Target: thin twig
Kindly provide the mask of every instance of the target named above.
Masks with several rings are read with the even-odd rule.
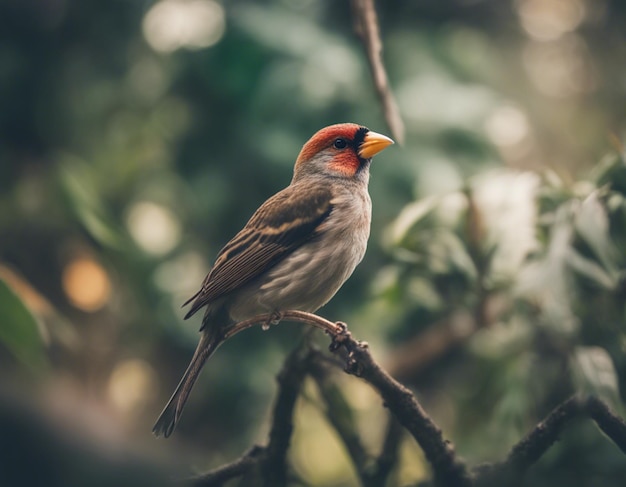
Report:
[[[361,441],[349,406],[340,388],[329,376],[328,366],[336,366],[337,363],[329,361],[326,356],[317,353],[311,363],[311,376],[316,382],[326,405],[326,416],[335,429],[345,446],[351,458],[361,482],[364,487],[380,487],[384,486],[390,473],[397,462],[399,446],[403,435],[403,429],[393,415],[389,414],[389,418],[382,447],[378,456],[374,457],[367,452]]]
[[[626,422],[610,410],[606,403],[594,396],[587,397],[573,396],[555,408],[521,440],[512,448],[505,461],[495,464],[482,465],[475,470],[477,478],[477,485],[484,487],[507,485],[513,486],[520,485],[526,471],[543,456],[548,449],[558,440],[565,427],[574,420],[584,415],[592,419],[605,434],[620,448],[622,452],[626,453]]]
[[[265,487],[281,487],[287,485],[287,471],[286,458],[290,443],[293,429],[293,415],[295,404],[308,369],[308,365],[312,352],[308,346],[300,346],[291,353],[286,360],[278,376],[279,390],[272,416],[272,424],[269,436],[269,443],[266,449],[267,454],[262,463],[262,469]]]
[[[311,364],[311,376],[316,382],[321,395],[326,405],[325,413],[328,420],[334,428],[344,444],[362,484],[368,486],[368,469],[371,459],[361,441],[352,411],[339,386],[330,378],[328,368],[319,360],[313,360]]]
[[[341,325],[331,322],[319,316],[310,313],[294,310],[280,312],[280,321],[291,321],[303,323],[320,329],[333,336],[341,334],[344,330]],[[228,329],[224,335],[224,341],[232,337],[240,332],[257,325],[269,323],[276,319],[275,315],[271,313],[265,313],[237,323]]]
[[[390,474],[398,460],[399,449],[404,431],[395,417],[390,414],[382,448],[376,460],[374,469],[370,476],[369,485],[375,487],[384,486]]]
[[[257,466],[264,452],[264,448],[255,445],[240,458],[230,463],[215,469],[200,476],[194,478],[189,481],[189,485],[196,487],[218,487],[223,485],[228,481],[234,478],[240,477],[246,474]]]
[[[512,303],[501,294],[492,292],[484,295],[479,301],[476,312],[462,309],[455,311],[448,316],[430,325],[414,337],[404,341],[402,345],[396,346],[389,355],[390,359],[385,363],[385,367],[393,377],[403,382],[414,383],[425,370],[454,350],[466,343],[477,331],[495,322],[511,308]]]
[[[557,407],[522,440],[516,445],[512,449],[505,463],[508,467],[517,473],[521,473],[525,471],[541,457],[545,451],[557,441],[564,426],[581,412],[581,407],[580,400],[576,397],[572,397]]]
[[[262,480],[262,484],[266,487],[281,487],[287,485],[287,469],[286,458],[290,443],[293,429],[293,413],[296,400],[299,395],[302,383],[308,369],[308,364],[313,352],[308,346],[300,346],[293,350],[287,358],[277,378],[279,385],[278,392],[272,415],[272,420],[268,443],[266,447],[255,446],[237,460],[231,463],[200,476],[191,479],[190,484],[196,487],[214,487],[221,486],[233,478],[245,476],[258,467]]]
[[[590,396],[586,402],[586,410],[590,416],[596,423],[601,430],[616,444],[625,455],[626,453],[626,423],[622,418],[618,416],[601,400],[594,396]]]
[[[394,138],[398,143],[403,144],[405,136],[405,128],[396,101],[390,88],[387,73],[382,58],[382,44],[378,24],[378,20],[374,5],[374,0],[352,0],[352,8],[354,17],[355,29],[362,42],[367,55],[375,87],[382,104],[385,118]]]

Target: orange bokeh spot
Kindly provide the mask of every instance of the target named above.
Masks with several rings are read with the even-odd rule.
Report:
[[[101,309],[109,299],[111,291],[111,286],[108,274],[100,264],[91,258],[81,257],[69,263],[64,269],[62,278],[63,288],[71,303],[76,307],[84,311],[92,312]]]

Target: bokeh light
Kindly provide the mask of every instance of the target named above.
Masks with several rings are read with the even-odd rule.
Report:
[[[89,257],[78,257],[65,266],[62,278],[63,288],[65,293],[72,304],[76,307],[84,311],[92,312],[100,309],[108,302],[111,292],[111,284],[108,274],[101,264],[94,259]]]
[[[221,5],[213,0],[162,0],[154,5],[146,14],[143,21],[143,30],[145,38],[152,48],[160,52],[169,53],[181,48],[194,49],[202,49],[216,44],[224,34],[225,28],[225,14]]]
[[[529,36],[536,40],[543,41],[555,40],[565,34],[573,31],[578,28],[584,19],[586,12],[585,5],[582,0],[518,0],[517,7],[522,26]]]
[[[117,364],[111,374],[108,383],[108,395],[112,404],[122,415],[132,416],[142,411],[156,397],[158,389],[158,382],[156,374],[154,370],[149,363],[144,360],[134,358],[122,361]]]
[[[590,91],[595,87],[594,73],[585,42],[578,35],[570,34],[553,41],[547,42],[529,42],[523,52],[523,63],[528,74],[535,87],[543,94],[557,98],[564,98]]]
[[[142,201],[133,204],[128,211],[126,221],[129,232],[137,244],[146,252],[155,255],[163,255],[168,253],[179,243],[181,236],[181,226],[179,221],[175,215],[167,208],[154,202]]]

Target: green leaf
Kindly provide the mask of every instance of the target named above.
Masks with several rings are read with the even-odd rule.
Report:
[[[615,404],[619,403],[619,390],[617,374],[612,358],[605,349],[597,346],[587,347],[577,347],[571,361],[572,370],[575,383],[579,392],[590,394],[594,394]]]
[[[617,279],[618,275],[617,252],[611,241],[609,230],[609,221],[606,209],[599,199],[597,190],[588,196],[581,204],[576,212],[575,219],[575,227],[578,234],[589,246],[604,267],[609,273],[613,274],[612,278]]]
[[[69,160],[60,166],[59,173],[61,185],[69,201],[70,207],[79,221],[92,238],[103,245],[118,249],[121,245],[121,238],[118,230],[112,222],[105,209],[105,205],[99,197],[97,190],[92,183],[82,163],[76,160]]]
[[[459,271],[465,275],[471,280],[475,280],[478,276],[478,272],[464,242],[454,232],[444,232],[440,241],[446,250],[451,268]]]
[[[571,334],[578,325],[578,321],[572,308],[572,300],[575,296],[568,258],[570,254],[574,231],[572,223],[572,212],[573,202],[568,202],[558,207],[555,212],[553,221],[549,229],[549,238],[545,255],[530,259],[520,272],[516,288],[518,295],[527,299],[541,307],[543,321],[555,330],[565,334]]]
[[[439,197],[428,197],[409,204],[405,206],[387,231],[388,243],[393,246],[401,245],[414,228],[435,210],[439,201]]]
[[[444,308],[444,301],[430,279],[418,276],[413,276],[405,283],[407,295],[413,303],[421,307],[430,311],[438,310]]]
[[[7,284],[4,280],[0,279],[0,341],[15,357],[18,361],[32,369],[40,369],[47,365],[47,359],[38,321],[21,300]]]
[[[600,286],[608,290],[614,290],[618,283],[618,279],[614,276],[610,274],[602,267],[592,260],[588,259],[573,249],[569,249],[567,256],[567,262],[574,271],[579,274],[586,277]]]
[[[624,160],[623,154],[615,153],[606,156],[591,170],[591,178],[595,181],[598,186],[608,185],[614,190],[622,194],[626,194],[626,164]]]

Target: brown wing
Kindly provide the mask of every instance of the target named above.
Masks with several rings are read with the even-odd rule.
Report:
[[[323,187],[317,188],[295,186],[288,187],[267,200],[254,214],[243,229],[221,250],[212,269],[205,279],[200,290],[183,305],[193,302],[192,307],[186,315],[185,320],[210,302],[243,286],[278,263],[302,244],[316,235],[318,227],[329,215],[332,210],[330,189]]]

